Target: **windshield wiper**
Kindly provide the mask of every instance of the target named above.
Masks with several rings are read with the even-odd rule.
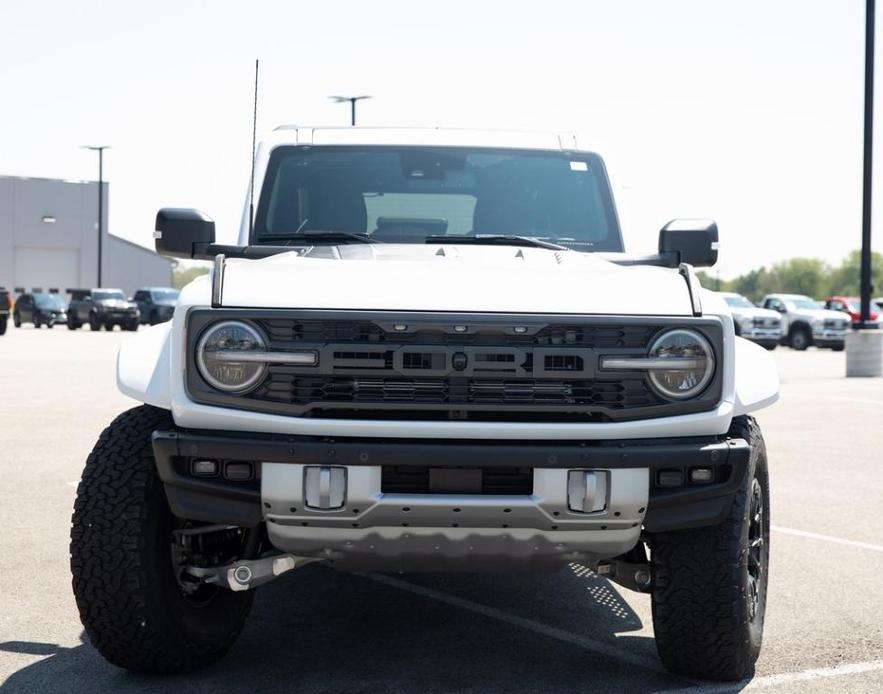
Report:
[[[567,247],[532,237],[516,235],[477,234],[475,235],[438,235],[425,237],[425,243],[471,244],[476,245],[502,245],[543,248],[554,250],[571,250]]]
[[[287,239],[284,245],[289,245],[297,242],[301,240],[308,242],[326,241],[338,243],[365,243],[369,244],[378,243],[368,235],[359,233],[330,230],[312,230],[298,232]]]

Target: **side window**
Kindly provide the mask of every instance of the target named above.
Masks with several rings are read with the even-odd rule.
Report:
[[[140,290],[135,293],[134,298],[133,296],[134,301],[142,301],[144,302],[149,301],[149,293],[142,290]]]
[[[780,300],[776,299],[769,299],[768,302],[768,308],[781,312],[784,312],[785,310],[784,304]]]

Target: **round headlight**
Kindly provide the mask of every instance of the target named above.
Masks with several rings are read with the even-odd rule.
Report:
[[[267,368],[266,362],[256,359],[257,353],[265,351],[266,343],[262,335],[253,327],[240,321],[225,321],[209,327],[199,340],[196,350],[196,359],[199,370],[203,378],[216,389],[231,393],[243,393],[255,387],[264,378]]]
[[[652,344],[649,355],[651,359],[657,359],[664,363],[649,370],[649,378],[655,389],[665,398],[675,400],[688,399],[701,393],[711,380],[714,372],[714,355],[711,346],[703,336],[693,330],[677,329],[664,333]],[[664,365],[665,360],[671,360],[671,366]]]

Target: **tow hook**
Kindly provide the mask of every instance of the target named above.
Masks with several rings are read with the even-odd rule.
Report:
[[[612,561],[600,561],[594,570],[597,574],[629,589],[640,592],[649,592],[652,586],[652,576],[649,564],[639,563],[632,563],[616,560]]]
[[[289,571],[317,561],[321,559],[283,554],[256,559],[246,560],[239,560],[230,564],[216,567],[203,567],[189,566],[184,570],[191,575],[200,579],[205,583],[218,585],[234,591],[243,591],[251,589],[268,582]]]

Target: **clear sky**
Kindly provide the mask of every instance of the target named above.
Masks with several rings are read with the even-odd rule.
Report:
[[[162,206],[195,206],[215,218],[221,241],[234,241],[248,179],[254,58],[262,60],[258,133],[281,123],[346,125],[349,108],[329,102],[328,94],[372,94],[375,98],[360,105],[359,122],[365,125],[429,125],[576,131],[583,147],[600,152],[609,166],[629,250],[653,251],[659,226],[673,217],[715,217],[723,236],[719,270],[724,278],[791,255],[816,255],[835,262],[860,245],[864,0],[585,0],[577,2],[410,2],[375,0],[371,2],[79,1],[4,0],[0,5],[0,174],[86,179],[98,177],[96,155],[77,148],[83,144],[109,144],[104,171],[110,183],[110,231],[149,246],[155,213]],[[883,252],[883,206],[877,205],[875,249]],[[883,90],[878,79],[878,120],[883,123]]]

